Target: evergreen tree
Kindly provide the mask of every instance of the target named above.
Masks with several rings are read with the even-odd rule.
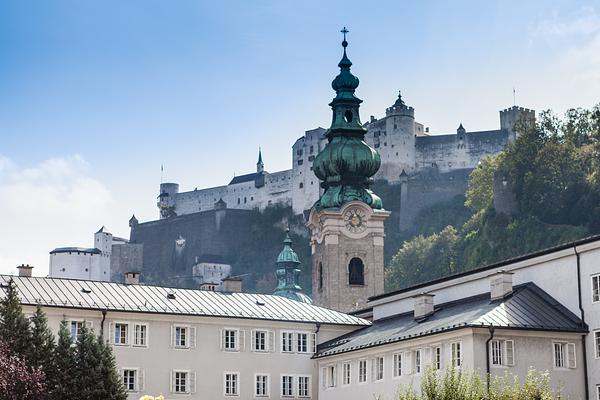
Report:
[[[75,383],[77,378],[77,374],[73,341],[67,326],[67,321],[63,320],[60,326],[57,345],[54,352],[54,377],[49,388],[50,400],[79,400],[80,398],[76,390]]]
[[[23,313],[16,287],[12,278],[8,283],[6,290],[6,295],[0,302],[0,339],[6,343],[10,352],[14,355],[21,357],[25,357],[29,355],[29,350],[31,339],[31,334],[29,322]]]
[[[102,385],[103,381],[101,363],[101,353],[95,337],[92,331],[84,323],[80,329],[78,335],[75,349],[76,377],[75,387],[80,399],[97,399],[104,398],[104,393]]]
[[[55,379],[54,357],[55,343],[54,337],[48,325],[46,316],[40,305],[37,305],[35,313],[31,320],[31,344],[28,356],[29,364],[34,367],[40,367],[45,374],[48,387],[53,387]]]
[[[97,341],[97,345],[100,351],[101,363],[101,370],[102,384],[104,391],[105,398],[112,400],[127,400],[127,394],[121,377],[118,372],[114,356],[111,348],[100,335]]]

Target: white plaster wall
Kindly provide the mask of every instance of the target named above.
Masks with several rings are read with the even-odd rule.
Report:
[[[280,399],[280,374],[293,374],[310,375],[312,379],[312,398],[317,399],[318,387],[316,368],[316,362],[311,359],[311,354],[291,354],[281,353],[279,337],[282,330],[290,331],[317,332],[316,324],[292,323],[243,319],[168,315],[163,314],[108,312],[104,323],[105,338],[110,338],[109,327],[112,322],[141,323],[148,323],[148,347],[123,346],[113,345],[114,352],[118,368],[138,368],[144,371],[145,391],[136,393],[130,393],[129,400],[137,400],[143,394],[157,395],[162,393],[168,399],[217,399],[230,398],[223,395],[223,372],[227,371],[240,372],[240,393],[238,398],[245,399],[254,398],[254,373],[270,373],[271,399]],[[100,311],[81,310],[55,307],[48,307],[44,309],[48,316],[50,329],[56,334],[61,320],[70,319],[90,321],[95,332],[100,333],[102,316]],[[170,394],[170,373],[172,369],[187,369],[196,372],[196,394]],[[171,326],[175,323],[196,327],[196,347],[189,349],[176,349],[171,347]],[[225,352],[219,348],[221,331],[224,327],[239,329],[245,331],[245,349],[239,352]],[[250,350],[251,329],[267,329],[275,332],[275,351],[267,353],[254,352]],[[318,344],[348,332],[353,328],[342,326],[322,325],[317,335]],[[24,312],[33,314],[35,308],[27,305]]]
[[[70,253],[50,253],[50,260],[49,277],[91,280],[106,281],[110,280],[110,254],[94,254],[74,251]]]

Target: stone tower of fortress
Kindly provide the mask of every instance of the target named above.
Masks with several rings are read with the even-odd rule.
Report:
[[[415,121],[415,109],[407,104],[399,94],[397,100],[385,110],[385,116],[379,119],[372,116],[364,126],[367,130],[365,137],[366,143],[377,150],[381,156],[381,167],[374,178],[400,184],[401,176],[410,176],[425,170],[434,169],[442,173],[475,168],[482,156],[496,154],[517,137],[515,124],[520,118],[535,120],[535,111],[516,106],[500,111],[500,129],[471,132],[460,125],[455,133],[431,135],[422,123]],[[292,169],[275,172],[267,172],[260,153],[256,167],[256,171],[235,177],[226,185],[210,188],[180,192],[178,183],[161,183],[157,204],[161,219],[213,209],[215,203],[222,199],[230,209],[263,209],[270,205],[281,203],[292,206],[297,215],[310,209],[319,197],[319,182],[312,170],[312,163],[315,157],[324,147],[327,142],[324,128],[319,127],[308,131],[292,145]]]

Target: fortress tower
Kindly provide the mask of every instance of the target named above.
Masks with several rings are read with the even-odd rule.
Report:
[[[331,84],[337,95],[330,104],[333,111],[332,124],[326,134],[328,143],[318,154],[313,163],[314,172],[321,182],[323,192],[311,210],[307,225],[311,232],[313,297],[314,304],[345,312],[349,312],[364,307],[368,297],[383,293],[384,288],[383,265],[384,221],[390,214],[383,210],[381,199],[370,190],[373,175],[378,171],[381,161],[379,153],[364,142],[366,130],[360,121],[359,108],[361,101],[354,93],[360,82],[350,71],[351,63],[346,54],[348,43],[345,39],[347,31],[344,27],[343,56],[339,64],[340,72]]]

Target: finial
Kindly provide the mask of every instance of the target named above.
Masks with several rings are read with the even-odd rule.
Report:
[[[344,26],[342,30],[339,32],[343,33],[343,40],[342,45],[345,49],[347,47],[348,43],[346,40],[346,34],[349,33],[349,30]]]

